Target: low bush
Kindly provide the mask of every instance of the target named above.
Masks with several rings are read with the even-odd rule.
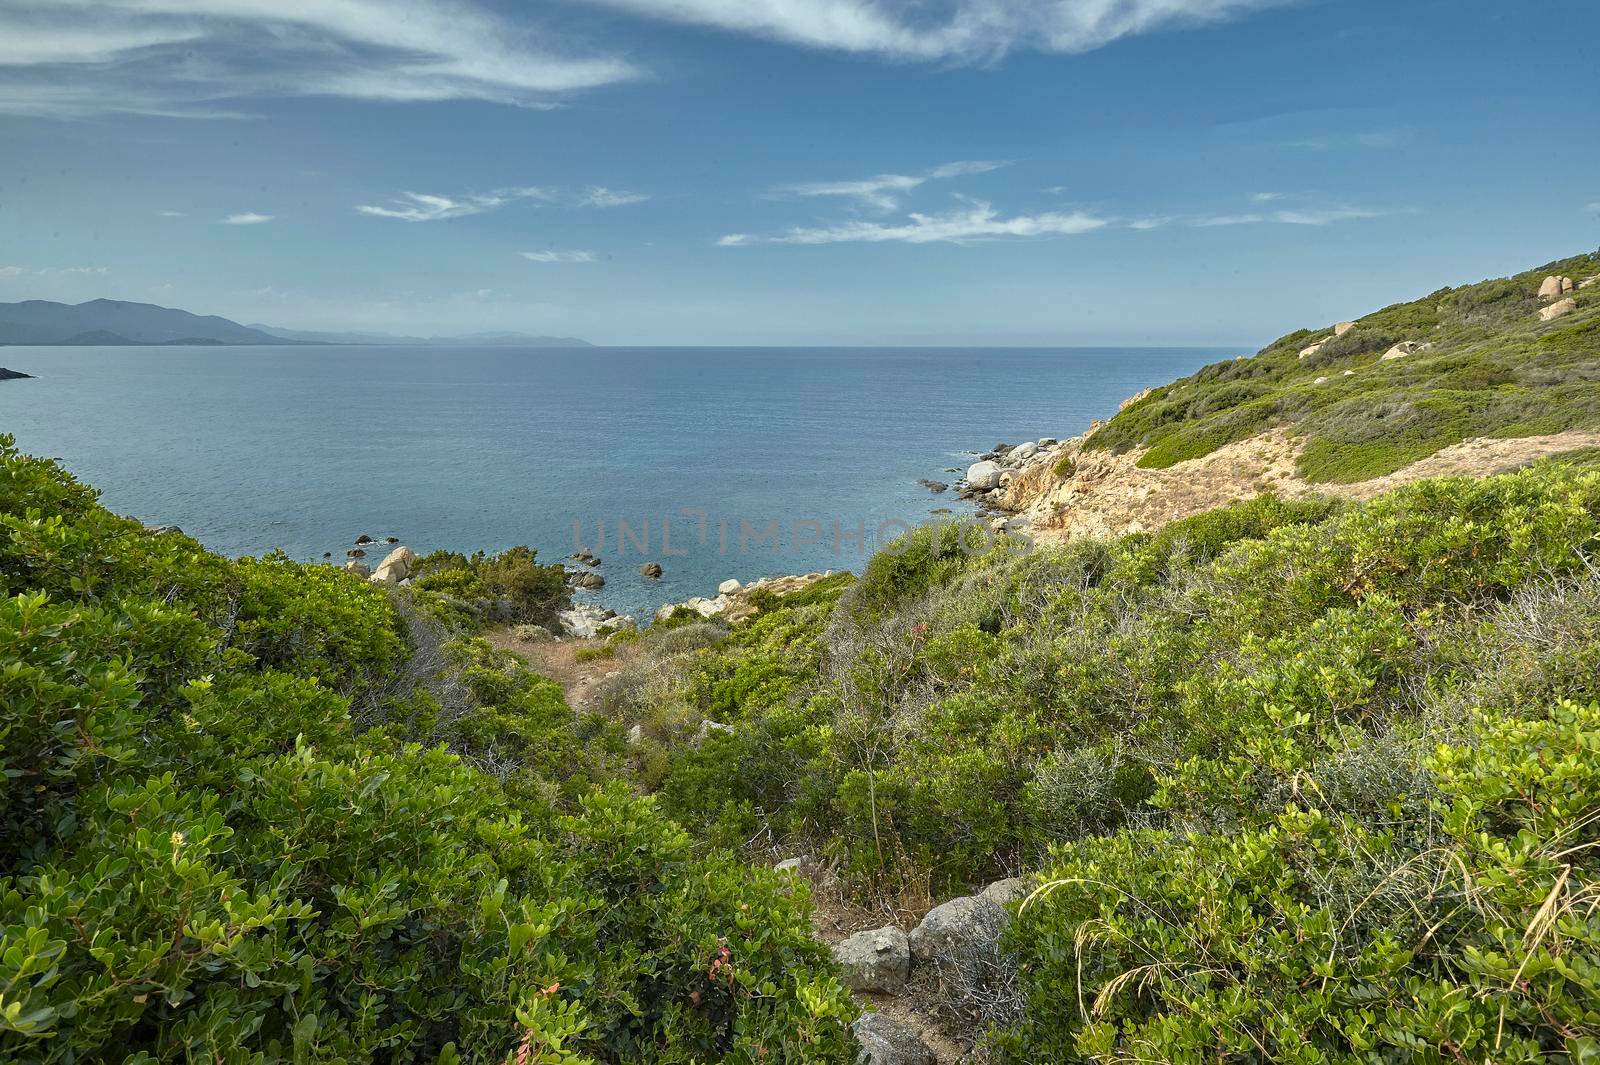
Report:
[[[395,683],[412,669],[398,611],[380,589],[330,568],[299,566],[281,557],[230,562],[111,516],[54,464],[29,458],[0,438],[0,809],[0,1059],[25,1065],[73,1061],[438,1062],[503,1063],[853,1061],[852,1004],[811,932],[804,889],[697,847],[655,807],[614,782],[622,746],[613,726],[572,713],[555,685],[471,638],[444,644],[445,670],[408,692]],[[502,582],[493,565],[476,575]]]
[[[467,604],[473,615],[482,620],[535,624],[559,632],[558,613],[572,606],[565,568],[559,564],[539,564],[534,550],[521,545],[492,556],[479,552],[471,556],[445,551],[434,552],[418,560],[415,582],[418,587]]]

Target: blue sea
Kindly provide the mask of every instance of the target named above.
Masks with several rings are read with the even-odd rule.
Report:
[[[0,382],[0,431],[14,433],[24,451],[55,458],[101,491],[108,507],[149,523],[175,526],[229,556],[281,550],[298,559],[342,561],[357,535],[395,536],[414,549],[494,550],[525,543],[553,561],[584,545],[602,556],[606,588],[589,596],[621,612],[647,617],[660,603],[713,593],[720,580],[860,567],[883,540],[965,505],[916,484],[920,477],[954,484],[974,456],[1000,442],[1077,435],[1136,390],[1171,380],[1243,349],[737,349],[733,348],[423,349],[408,347],[44,348],[0,347],[0,363],[38,379]],[[637,572],[646,560],[662,563],[664,578],[650,581]]]

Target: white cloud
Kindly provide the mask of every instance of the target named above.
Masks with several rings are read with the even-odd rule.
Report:
[[[109,273],[108,268],[103,266],[87,266],[31,268],[14,265],[0,266],[0,279],[13,279],[25,276],[40,277],[89,276],[100,276]]]
[[[776,190],[776,194],[806,197],[839,197],[856,199],[865,206],[882,211],[889,211],[897,207],[902,196],[918,188],[928,181],[989,172],[1007,165],[1003,162],[989,161],[960,161],[946,164],[916,175],[883,174],[863,180],[803,183],[783,186]]]
[[[1388,212],[1361,208],[1340,206],[1336,207],[1285,209],[1274,211],[1204,216],[1188,220],[1190,225],[1200,227],[1217,227],[1266,223],[1311,226],[1324,226],[1340,221],[1379,218]]]
[[[1317,135],[1289,142],[1290,147],[1320,152],[1347,151],[1357,149],[1384,149],[1396,147],[1408,140],[1404,132],[1392,130],[1378,130],[1357,133]]]
[[[482,0],[5,0],[0,5],[0,111],[68,117],[110,112],[218,116],[214,101],[264,96],[334,95],[379,100],[482,100],[527,106],[548,106],[561,94],[629,79],[638,73],[624,60],[608,56],[572,56],[527,23],[501,18]]]
[[[1287,194],[1280,192],[1259,192],[1251,195],[1251,201],[1258,203],[1274,202],[1285,198]]]
[[[179,218],[186,217],[186,213],[184,212],[172,210],[159,211],[158,213],[160,217],[169,218]]]
[[[1126,36],[1174,26],[1218,21],[1290,2],[1294,0],[950,0],[934,5],[921,0],[599,0],[610,6],[667,20],[710,27],[808,47],[918,59],[984,60],[1021,48],[1060,53],[1086,52]]]
[[[596,261],[596,257],[593,252],[580,250],[571,251],[543,251],[531,252],[527,251],[518,253],[524,258],[537,263],[591,263]]]
[[[223,224],[239,226],[264,224],[273,220],[274,216],[250,212],[243,212],[230,215],[223,219]]]
[[[591,186],[581,201],[582,205],[597,208],[609,208],[625,206],[641,203],[651,199],[648,194],[609,189],[603,186]]]
[[[532,200],[549,201],[552,197],[547,190],[531,186],[500,189],[487,193],[475,193],[456,198],[432,194],[405,192],[388,206],[376,205],[357,205],[356,210],[360,213],[372,216],[412,222],[438,221],[485,213],[519,200]]]
[[[1102,228],[1109,222],[1081,212],[1063,213],[1057,212],[1001,217],[989,203],[973,202],[969,206],[939,215],[911,213],[904,223],[885,223],[856,221],[825,227],[796,227],[776,235],[729,234],[718,240],[720,246],[743,246],[757,244],[797,244],[814,245],[849,242],[959,243],[1016,238],[1074,235]]]

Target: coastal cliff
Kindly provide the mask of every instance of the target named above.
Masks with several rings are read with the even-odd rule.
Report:
[[[1159,528],[1174,521],[1269,492],[1288,499],[1321,494],[1362,501],[1404,484],[1440,476],[1489,476],[1544,457],[1600,445],[1600,257],[1599,253],[1560,261],[1516,276],[1438,292],[1321,330],[1303,330],[1283,337],[1252,357],[1217,363],[1181,380],[1130,396],[1115,415],[1079,437],[1030,450],[1025,462],[1006,452],[968,472],[968,492],[996,511],[1021,518],[1034,535],[1049,539],[1107,537]]]

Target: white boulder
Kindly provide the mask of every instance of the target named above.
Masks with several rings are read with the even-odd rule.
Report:
[[[1038,452],[1038,445],[1030,441],[1018,445],[1007,454],[1007,460],[1019,463],[1025,462],[1033,458]]]
[[[1343,335],[1356,327],[1356,323],[1349,321],[1337,323],[1334,327],[1334,337],[1344,336]]]
[[[1573,290],[1574,284],[1570,278],[1553,275],[1544,280],[1538,292],[1538,297],[1542,300],[1555,299]]]
[[[729,595],[737,593],[742,590],[743,586],[739,580],[730,578],[721,582],[718,586],[718,591],[719,595]]]
[[[1395,344],[1382,355],[1380,361],[1391,361],[1403,358],[1420,350],[1422,346],[1415,342],[1408,341]]]
[[[1539,316],[1542,321],[1550,321],[1576,310],[1578,305],[1573,298],[1568,297],[1539,310]]]
[[[966,474],[966,480],[969,486],[976,490],[987,490],[998,487],[1002,470],[998,464],[989,460],[984,460],[970,466]]]
[[[417,555],[406,546],[399,546],[389,553],[372,573],[369,578],[373,583],[397,584],[409,577],[417,559]]]

